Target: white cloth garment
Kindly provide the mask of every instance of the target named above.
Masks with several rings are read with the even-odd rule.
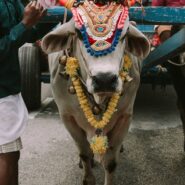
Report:
[[[12,95],[4,98],[0,98],[0,145],[2,145],[11,142],[15,140],[21,136],[24,130],[27,123],[28,117],[28,112],[23,100],[23,99],[20,93],[16,95]]]

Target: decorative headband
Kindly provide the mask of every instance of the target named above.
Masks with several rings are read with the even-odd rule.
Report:
[[[95,2],[93,3],[99,3],[100,1],[102,5],[104,1],[104,4],[108,2],[115,2],[119,4],[123,4],[122,5],[130,7],[131,6],[135,5],[136,3],[140,3],[138,4],[142,5],[142,0],[91,0]],[[80,3],[84,1],[76,0],[59,0],[60,5],[66,7],[68,9],[70,9],[74,6],[75,2]]]
[[[74,0],[69,0],[64,3],[66,7],[71,9],[76,26],[80,31],[82,35],[83,39],[84,46],[86,47],[88,53],[92,56],[98,57],[101,56],[106,55],[114,51],[118,43],[123,29],[125,24],[125,22],[128,18],[128,7],[120,3],[113,2],[113,1],[107,4],[98,4],[91,0],[86,0],[82,3],[78,3],[75,7],[74,4]],[[65,0],[60,0],[63,1]]]

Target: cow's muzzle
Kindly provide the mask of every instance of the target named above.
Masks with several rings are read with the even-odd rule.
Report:
[[[94,90],[95,93],[101,93],[103,92],[107,93],[111,92],[115,92],[118,84],[118,76],[114,74],[110,73],[98,73],[97,75],[92,77],[92,83]]]

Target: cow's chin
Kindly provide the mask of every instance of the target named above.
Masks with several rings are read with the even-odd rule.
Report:
[[[115,92],[96,92],[98,93],[94,93],[92,94],[96,103],[99,105],[104,103],[106,99],[111,97]]]
[[[110,97],[116,92],[96,92],[92,93],[95,94],[100,97],[105,97],[103,96]]]
[[[90,80],[89,83],[87,80],[87,84],[86,84],[88,92],[93,95],[94,99],[97,104],[103,104],[106,99],[111,97],[114,93],[121,93],[123,88],[123,82],[120,80],[117,86],[114,91],[103,91],[99,92],[95,91],[95,90]]]

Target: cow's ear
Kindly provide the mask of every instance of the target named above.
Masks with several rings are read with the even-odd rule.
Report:
[[[49,53],[47,54],[51,53],[67,49],[71,46],[72,39],[73,35],[75,35],[76,34],[75,29],[75,25],[73,19],[70,20],[70,21],[60,26],[46,35],[42,40],[42,42],[41,46],[44,52]]]
[[[134,55],[142,59],[146,57],[149,54],[150,50],[150,43],[149,41],[143,33],[139,31],[136,27],[130,24],[129,27],[129,28],[126,39],[126,50],[130,52]]]

